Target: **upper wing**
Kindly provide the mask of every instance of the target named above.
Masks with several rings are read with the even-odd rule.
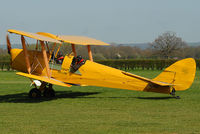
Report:
[[[13,33],[21,35],[32,38],[38,40],[52,42],[57,43],[61,43],[61,42],[55,39],[49,38],[49,37],[34,33],[27,32],[11,29],[8,30],[9,33]]]
[[[67,43],[78,45],[109,45],[109,44],[99,40],[96,40],[96,39],[83,36],[77,36],[61,35],[54,35],[50,33],[40,32],[37,33],[37,34],[52,38],[52,39],[61,40]]]
[[[18,72],[15,74],[22,76],[35,79],[49,83],[56,85],[62,86],[65,87],[71,87],[71,85],[63,83],[63,82],[57,80],[52,78],[48,78],[43,76],[39,76],[30,74],[19,72]]]

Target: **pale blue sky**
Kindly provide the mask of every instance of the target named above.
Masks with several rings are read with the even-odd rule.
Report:
[[[134,43],[151,42],[159,35],[167,31],[172,31],[177,33],[177,36],[181,37],[188,42],[195,42],[200,41],[200,0],[72,0],[7,0],[0,0],[0,44],[5,44],[5,35],[7,29],[15,29],[30,32],[49,32],[54,34],[77,35],[82,35],[92,37],[104,41],[108,43],[112,42],[121,43]]]

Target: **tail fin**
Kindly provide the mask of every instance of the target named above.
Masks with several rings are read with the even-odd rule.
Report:
[[[165,82],[176,85],[174,87],[176,91],[181,90],[185,90],[189,88],[192,84],[194,80],[196,71],[196,63],[194,59],[192,58],[189,58],[185,59],[178,61],[167,68],[160,74],[155,78],[153,80]]]

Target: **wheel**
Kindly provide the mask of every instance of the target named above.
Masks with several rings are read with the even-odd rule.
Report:
[[[41,91],[39,89],[35,88],[34,88],[30,90],[29,93],[29,97],[32,98],[40,98],[41,96]]]
[[[51,88],[46,88],[43,93],[43,96],[46,97],[50,98],[51,97],[55,97],[55,91]]]
[[[175,96],[175,92],[177,91],[173,88],[170,94],[173,96]]]

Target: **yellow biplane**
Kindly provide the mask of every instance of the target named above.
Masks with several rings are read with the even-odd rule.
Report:
[[[78,36],[72,36],[58,35],[58,36],[48,33],[41,32],[35,33],[31,33],[17,30],[9,29],[6,37],[8,52],[11,56],[11,64],[12,68],[18,71],[21,71],[15,74],[29,78],[32,82],[35,88],[31,89],[29,93],[29,97],[34,98],[39,98],[42,94],[47,97],[51,97],[55,96],[55,92],[52,87],[52,85],[57,85],[67,87],[71,87],[72,85],[87,86],[94,86],[115,88],[141,91],[162,93],[169,94],[173,95],[175,98],[175,91],[185,90],[189,88],[193,82],[195,76],[196,68],[196,63],[194,59],[190,58],[185,59],[178,61],[167,68],[160,74],[156,78],[152,79],[145,78],[140,76],[123,71],[103,65],[93,62],[92,53],[90,47],[92,45],[110,45],[101,41],[86,37]],[[54,60],[57,56],[59,49],[63,43],[71,44],[72,48],[73,54],[66,55],[63,59],[62,64],[60,68],[55,68],[51,65],[55,64]],[[75,45],[86,45],[88,49],[89,60],[82,62],[84,64],[79,65],[76,52]],[[9,34],[16,34],[21,36],[21,43],[23,49],[12,48],[10,43]],[[36,47],[32,50],[28,50],[26,38],[37,39]],[[78,68],[74,69],[78,64]],[[52,44],[50,49],[49,44]]]

